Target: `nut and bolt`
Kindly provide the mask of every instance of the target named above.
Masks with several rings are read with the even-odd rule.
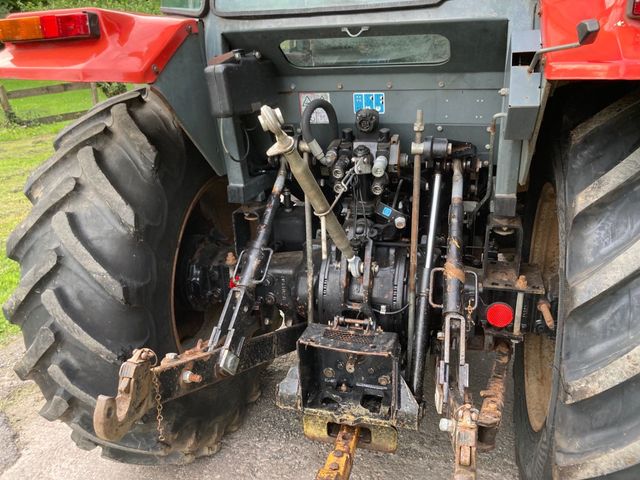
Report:
[[[331,368],[328,367],[323,370],[323,375],[328,378],[334,378],[335,376],[335,371]]]
[[[181,377],[182,381],[187,384],[192,383],[199,383],[203,380],[201,375],[196,374],[189,370],[186,370],[182,372]]]
[[[406,223],[406,218],[402,216],[401,216],[394,218],[394,224],[397,229],[403,229],[406,227],[407,221]]]
[[[442,341],[445,339],[445,333],[441,331],[440,331],[438,332],[437,333],[437,340]]]
[[[338,463],[334,462],[329,465],[329,469],[335,471],[339,469],[339,467]]]
[[[178,359],[179,355],[176,353],[167,353],[165,356],[165,358],[170,360],[174,360]]]
[[[509,89],[507,88],[502,88],[499,90],[499,94],[502,96],[507,96],[509,93]]]
[[[389,385],[390,381],[391,381],[389,376],[387,375],[383,375],[378,378],[378,382],[381,386],[385,386]]]
[[[344,454],[345,453],[340,450],[334,450],[333,455],[338,458],[341,458]]]
[[[452,433],[455,429],[455,424],[457,423],[453,420],[448,418],[441,418],[439,422],[439,429],[440,431]]]

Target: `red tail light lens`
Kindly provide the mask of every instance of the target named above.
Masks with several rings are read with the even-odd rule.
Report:
[[[632,16],[636,16],[640,17],[640,0],[628,0],[630,1],[629,10],[629,15]]]
[[[499,328],[503,328],[507,326],[512,322],[514,317],[514,313],[513,309],[510,305],[501,302],[497,302],[492,304],[488,307],[486,312],[486,316],[488,323],[494,327]]]
[[[57,14],[46,14],[34,16],[11,18],[0,20],[0,41],[7,42],[20,42],[65,39],[99,37],[99,31],[98,18],[96,14],[87,12],[79,13]]]

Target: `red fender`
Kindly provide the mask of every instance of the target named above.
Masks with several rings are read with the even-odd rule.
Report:
[[[136,83],[152,83],[187,37],[198,32],[198,23],[193,19],[188,19],[134,14],[91,8],[84,9],[55,10],[48,13],[93,12],[99,17],[100,37],[95,39],[50,41],[21,43],[8,43],[4,50],[0,50],[0,78],[14,78],[40,80],[79,81],[83,82],[100,81]],[[38,15],[37,12],[12,14],[9,18]]]
[[[576,26],[580,21],[595,18],[600,22],[601,29],[595,42],[575,49],[545,54],[546,61],[544,72],[546,78],[552,80],[572,79],[579,80],[599,79],[608,80],[631,80],[640,79],[640,20],[630,18],[627,14],[629,0],[541,0],[541,25],[543,46],[547,47],[576,42]]]

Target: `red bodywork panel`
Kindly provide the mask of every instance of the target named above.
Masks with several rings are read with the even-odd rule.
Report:
[[[543,46],[547,47],[577,42],[576,26],[580,21],[593,18],[600,22],[600,31],[596,40],[593,44],[569,50],[545,54],[546,62],[544,70],[545,77],[550,80],[573,79],[601,79],[608,80],[623,79],[627,80],[640,79],[640,20],[627,17],[628,0],[541,0],[541,24]]]
[[[7,44],[4,50],[0,50],[0,78],[14,78],[40,80],[79,81],[104,81],[134,83],[152,83],[189,34],[197,33],[198,25],[196,20],[134,14],[92,8],[50,11],[46,13],[81,12],[93,12],[99,16],[100,37],[96,39],[51,41]],[[33,12],[10,15],[14,18],[37,15]]]

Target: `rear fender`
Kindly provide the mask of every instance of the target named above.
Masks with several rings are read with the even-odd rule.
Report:
[[[601,29],[594,43],[573,49],[546,54],[544,72],[545,77],[550,80],[633,80],[640,79],[640,20],[628,17],[629,0],[548,0],[541,0],[541,28],[544,47],[548,47],[576,42],[576,26],[580,21],[593,18],[599,21]]]
[[[99,17],[100,37],[94,39],[8,43],[0,53],[0,78],[14,78],[36,80],[49,80],[90,82],[95,81],[137,83],[153,83],[186,38],[198,33],[198,23],[193,19],[176,18],[135,14],[92,8],[84,9],[56,10],[47,13],[93,12]],[[37,15],[37,11],[10,15],[9,19]]]

